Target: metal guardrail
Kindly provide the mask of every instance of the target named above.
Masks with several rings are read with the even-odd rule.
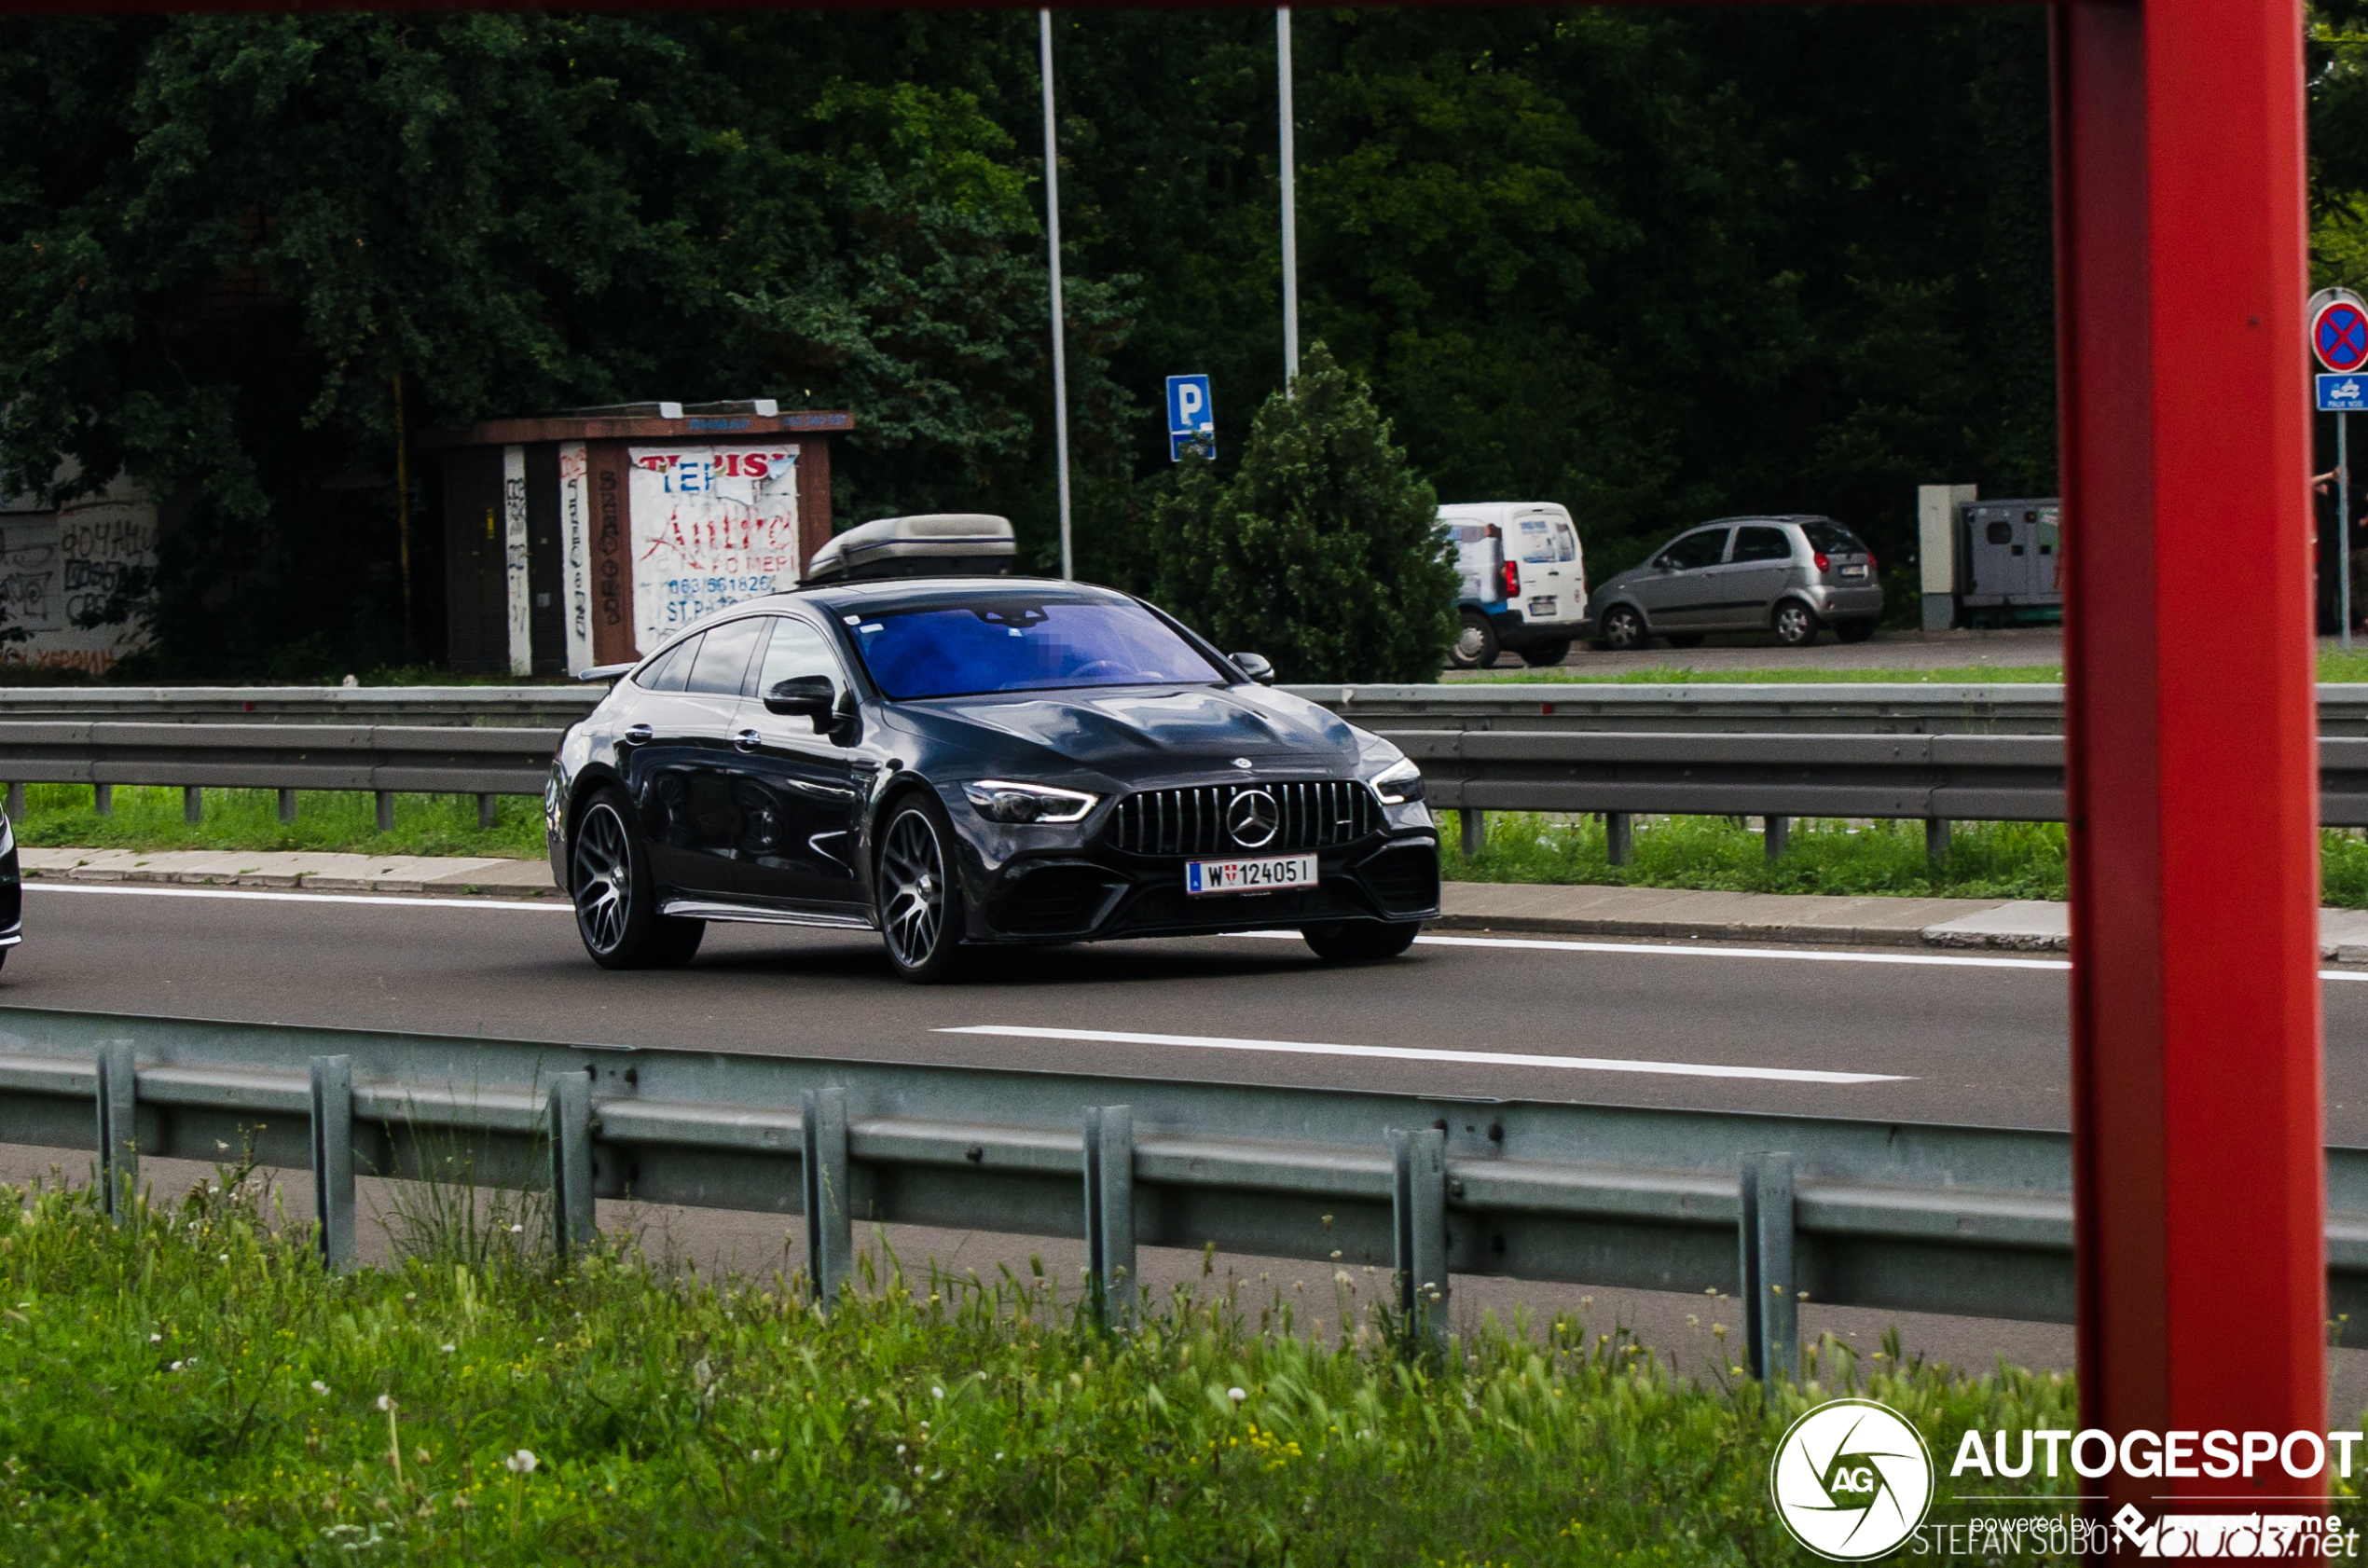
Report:
[[[0,1008],[0,1143],[89,1148],[96,1103],[100,1169],[111,1195],[127,1189],[143,1156],[211,1160],[249,1139],[260,1163],[313,1170],[324,1248],[333,1265],[351,1261],[354,1171],[409,1176],[453,1157],[488,1186],[549,1187],[561,1251],[589,1237],[595,1196],[821,1217],[807,1227],[809,1277],[829,1296],[849,1272],[855,1223],[896,1222],[1020,1234],[1084,1235],[1104,1280],[1123,1286],[1143,1244],[1392,1268],[1402,1307],[1439,1314],[1452,1273],[1744,1297],[1755,1370],[1796,1364],[1798,1301],[2055,1322],[2071,1321],[2073,1299],[2070,1135],[2035,1130],[1150,1080],[1115,1076],[530,1042]],[[2328,1148],[2330,1314],[2368,1310],[2368,1148]]]
[[[1623,859],[1628,817],[1645,812],[1768,818],[1772,847],[1782,847],[1784,822],[1794,817],[2063,821],[2065,805],[2058,687],[1675,686],[1294,687],[1395,741],[1423,766],[1434,804],[1466,813],[1468,848],[1490,809],[1603,813],[1613,818],[1614,859]],[[0,772],[19,810],[22,783],[77,782],[105,790],[117,783],[185,787],[193,821],[206,786],[279,789],[286,816],[296,790],[374,791],[387,820],[394,791],[476,793],[485,816],[496,795],[540,795],[561,727],[462,723],[367,724],[175,717],[133,721],[0,718]],[[2334,826],[2368,826],[2368,686],[2320,687],[2321,819]],[[318,700],[350,715],[369,701],[400,704],[424,690],[450,714],[481,719],[550,707],[552,688],[491,689],[464,709],[451,689],[282,689],[283,718]],[[227,693],[105,694],[186,703],[189,714],[247,698]],[[599,694],[558,692],[587,709]],[[15,693],[0,693],[0,715],[15,711]]]

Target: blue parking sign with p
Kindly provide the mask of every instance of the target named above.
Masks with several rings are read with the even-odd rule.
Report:
[[[1209,377],[1205,374],[1167,377],[1166,394],[1172,461],[1179,461],[1191,451],[1205,457],[1214,456],[1214,425]]]

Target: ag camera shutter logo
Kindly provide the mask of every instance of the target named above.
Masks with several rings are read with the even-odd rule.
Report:
[[[1922,1523],[1932,1501],[1935,1473],[1930,1452],[1917,1428],[1885,1406],[1870,1400],[1840,1399],[1817,1406],[1794,1422],[1780,1443],[1770,1468],[1769,1491],[1783,1524],[1801,1547],[1833,1561],[1863,1561],[1888,1554],[1907,1540]]]

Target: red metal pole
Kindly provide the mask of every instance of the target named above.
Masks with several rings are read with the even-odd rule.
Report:
[[[2317,951],[2316,755],[2307,543],[2302,20],[2297,0],[2084,0],[2055,7],[2060,383],[2065,508],[2073,956],[2072,1011],[2083,1424],[2109,1430],[2324,1430],[2323,1163]],[[2242,1482],[2116,1480],[2110,1507],[2206,1486],[2224,1495]],[[2272,1466],[2250,1484],[2263,1493],[2306,1490]]]

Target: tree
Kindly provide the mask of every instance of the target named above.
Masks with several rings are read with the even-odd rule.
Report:
[[[1263,653],[1287,681],[1423,681],[1435,679],[1454,631],[1458,574],[1445,557],[1432,487],[1414,474],[1365,385],[1342,369],[1320,341],[1312,347],[1290,393],[1272,394],[1254,420],[1239,468],[1230,481],[1218,480],[1207,462],[1188,460],[1156,512],[1157,599],[1226,648]]]

